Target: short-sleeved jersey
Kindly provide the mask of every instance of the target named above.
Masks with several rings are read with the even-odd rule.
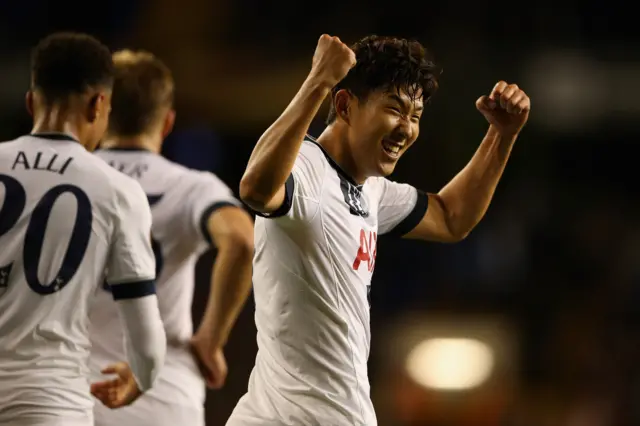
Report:
[[[71,419],[92,413],[93,400],[89,392],[89,371],[87,362],[90,350],[88,311],[96,290],[106,279],[114,289],[113,296],[119,298],[143,297],[154,292],[155,263],[150,241],[151,214],[143,190],[136,181],[113,170],[69,136],[58,134],[27,135],[0,145],[0,296],[0,424],[12,424],[13,420],[54,416]]]
[[[376,258],[378,234],[405,234],[417,225],[426,211],[428,197],[409,185],[395,183],[384,178],[370,178],[362,185],[357,185],[314,140],[307,139],[302,145],[290,177],[286,183],[286,197],[282,207],[268,217],[256,219],[253,281],[256,309],[255,318],[259,351],[249,382],[248,392],[240,401],[227,425],[330,425],[335,426],[376,425],[376,416],[371,402],[367,366],[370,343],[370,317],[368,296]]]
[[[191,309],[195,284],[194,269],[199,256],[212,246],[207,226],[210,215],[221,207],[241,205],[232,192],[221,180],[211,173],[186,168],[150,151],[131,149],[105,149],[96,152],[96,156],[113,168],[137,180],[147,195],[153,217],[152,236],[157,268],[156,288],[160,312],[167,338],[167,352],[164,365],[152,389],[147,392],[144,397],[157,399],[167,404],[177,404],[202,407],[205,396],[205,385],[189,349],[188,343],[193,333]],[[108,364],[125,356],[122,341],[123,328],[108,291],[103,290],[97,297],[91,311],[92,369],[97,373]]]

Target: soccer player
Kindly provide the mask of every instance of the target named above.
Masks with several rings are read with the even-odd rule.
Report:
[[[309,76],[287,108],[259,140],[249,160],[240,188],[241,199],[263,216],[256,219],[254,273],[258,351],[247,394],[241,398],[227,424],[231,426],[250,425],[375,425],[377,421],[371,400],[367,368],[370,340],[368,293],[375,264],[377,235],[388,234],[431,241],[452,242],[464,239],[485,214],[515,140],[529,115],[529,98],[516,85],[499,82],[488,96],[481,97],[476,105],[489,122],[489,128],[475,155],[464,169],[437,194],[426,194],[407,184],[396,183],[384,178],[394,171],[397,161],[416,140],[424,107],[437,88],[437,71],[418,41],[369,36],[349,48],[337,38],[324,35],[319,39]],[[317,140],[305,135],[324,98],[330,94],[332,103],[326,129]]]
[[[164,139],[172,129],[175,116],[173,106],[174,82],[170,71],[163,62],[149,53],[124,50],[114,54],[115,72],[113,107],[106,139],[97,155],[116,169],[137,179],[147,194],[153,217],[152,234],[157,263],[157,289],[161,315],[168,340],[168,350],[165,365],[153,389],[130,406],[114,412],[96,404],[95,413],[96,426],[135,425],[139,426],[188,425],[193,426],[204,425],[205,380],[210,388],[220,388],[224,383],[227,370],[223,349],[230,331],[250,291],[253,248],[253,224],[251,218],[227,186],[212,173],[192,170],[171,162],[159,154]],[[91,314],[92,367],[95,371],[122,357],[121,336],[124,330],[115,313],[115,306],[105,290],[97,299]],[[198,258],[212,244],[218,248],[218,255],[212,272],[211,289],[205,314],[197,332],[193,335],[191,310],[194,290],[194,268]]]
[[[88,310],[90,301],[105,279],[110,283],[115,304],[126,325],[125,337],[131,369],[124,363],[114,364],[113,370],[120,378],[93,385],[94,390],[113,408],[130,403],[151,386],[164,359],[166,344],[155,293],[155,264],[150,241],[151,214],[144,192],[136,181],[115,171],[91,153],[102,136],[108,123],[113,76],[113,65],[110,51],[96,39],[84,34],[57,33],[43,39],[32,52],[31,88],[27,95],[27,106],[34,119],[31,134],[0,144],[0,300],[0,424],[22,426],[93,426],[93,399],[90,393],[88,359],[90,347],[88,332]]]

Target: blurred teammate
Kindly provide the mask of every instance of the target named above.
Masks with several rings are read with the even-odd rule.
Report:
[[[85,426],[93,425],[88,365],[90,344],[88,336],[88,303],[106,277],[111,286],[115,305],[125,321],[127,353],[133,372],[122,362],[115,367],[121,376],[118,380],[95,385],[94,389],[113,407],[128,404],[150,387],[163,360],[166,346],[155,293],[155,265],[150,240],[151,215],[144,192],[134,180],[115,171],[91,154],[107,127],[113,78],[113,64],[109,50],[98,41],[86,35],[62,33],[49,36],[39,43],[32,55],[32,84],[27,96],[27,105],[34,121],[32,133],[0,145],[0,304],[0,425]]]
[[[96,426],[145,425],[204,425],[205,378],[209,387],[218,388],[224,384],[227,370],[223,349],[230,331],[250,291],[253,248],[253,223],[226,185],[211,173],[191,170],[167,160],[159,154],[164,139],[172,129],[175,113],[172,107],[174,84],[170,71],[160,60],[145,52],[120,51],[114,55],[116,71],[112,113],[106,140],[97,155],[116,169],[137,179],[147,194],[153,214],[152,236],[157,259],[158,291],[160,310],[168,340],[168,350],[165,365],[154,388],[133,405],[117,411],[110,411],[97,405],[95,410]],[[109,363],[122,357],[121,336],[123,330],[107,291],[98,297],[91,313],[93,350],[91,364],[96,371]],[[212,275],[210,296],[204,317],[197,333],[193,335],[191,310],[194,290],[194,267],[199,257],[212,243],[218,248],[218,254]],[[199,372],[198,361],[203,371]]]
[[[260,138],[251,156],[240,186],[241,198],[264,217],[256,220],[256,251],[254,263],[254,288],[259,350],[246,394],[240,401],[227,424],[231,426],[248,425],[376,425],[367,372],[370,338],[368,293],[375,264],[377,235],[388,234],[432,241],[453,242],[463,239],[484,216],[515,140],[528,117],[529,99],[517,86],[499,82],[488,96],[481,97],[476,104],[491,125],[470,163],[437,194],[427,194],[407,185],[385,179],[394,170],[396,163],[417,138],[424,106],[437,88],[436,72],[420,43],[393,38],[367,37],[350,49],[337,38],[323,35],[318,42],[310,74],[286,110]],[[332,104],[328,125],[317,141],[305,135],[324,98],[331,93]]]

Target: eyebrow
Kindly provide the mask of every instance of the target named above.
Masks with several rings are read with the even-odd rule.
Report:
[[[400,105],[406,110],[408,110],[409,109],[406,101],[396,94],[390,94],[389,97],[391,100],[395,101]],[[417,113],[418,112],[422,111],[425,107],[422,105],[417,105],[415,109]]]

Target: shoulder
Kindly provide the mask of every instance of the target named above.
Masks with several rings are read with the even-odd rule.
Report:
[[[327,163],[327,156],[322,148],[313,138],[307,137],[303,142],[300,148],[297,159],[296,164],[305,164],[324,167]]]
[[[148,200],[142,187],[137,180],[108,166],[107,173],[110,179],[113,196],[113,200],[116,204],[116,209],[122,211],[122,210],[139,209],[148,209]]]
[[[311,138],[307,137],[301,146],[293,168],[292,172],[296,185],[301,186],[306,186],[318,190],[322,185],[329,163],[328,157],[320,145]]]

